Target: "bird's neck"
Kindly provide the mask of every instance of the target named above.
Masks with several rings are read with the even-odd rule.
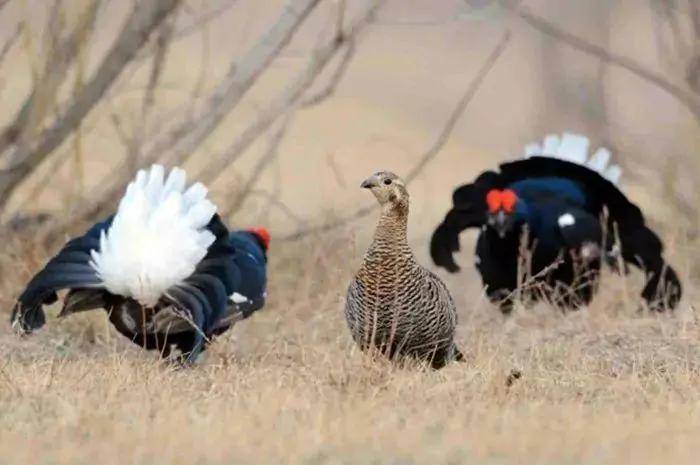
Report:
[[[408,205],[401,203],[399,204],[388,204],[383,206],[381,215],[374,236],[373,249],[385,249],[390,250],[396,248],[408,248],[407,235],[408,213]]]

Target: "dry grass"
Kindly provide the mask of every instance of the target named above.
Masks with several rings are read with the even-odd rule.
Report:
[[[273,243],[270,267],[270,303],[266,309],[216,342],[200,366],[178,371],[123,340],[98,313],[55,320],[33,337],[20,339],[9,332],[8,313],[19,290],[52,252],[38,243],[38,234],[0,238],[0,465],[67,464],[421,464],[696,464],[700,441],[700,327],[691,305],[698,299],[697,237],[674,230],[674,225],[690,223],[658,195],[666,190],[669,198],[692,193],[697,171],[682,159],[700,148],[697,127],[677,103],[628,74],[612,72],[606,80],[605,125],[628,165],[638,162],[650,175],[625,178],[625,190],[651,217],[669,224],[664,235],[674,264],[686,280],[686,299],[673,315],[638,313],[638,280],[609,276],[591,308],[565,316],[544,305],[516,311],[507,321],[485,299],[477,275],[468,264],[472,244],[464,243],[464,273],[445,277],[460,309],[459,342],[468,360],[436,373],[417,366],[397,367],[365,357],[353,347],[341,313],[345,287],[364,250],[373,218],[304,243]],[[524,26],[477,21],[415,28],[390,24],[394,18],[448,17],[460,1],[398,1],[392,3],[358,46],[358,52],[332,100],[299,113],[276,160],[257,187],[274,194],[301,220],[321,223],[323,214],[341,215],[371,201],[354,187],[368,174],[381,168],[407,174],[441,129],[451,108],[505,27],[513,27],[514,42],[478,94],[437,159],[412,184],[411,239],[421,261],[427,263],[427,236],[446,209],[453,187],[521,151],[521,146],[547,132],[588,131],[588,104],[549,91],[552,69],[540,35]],[[283,1],[253,1],[212,27],[205,80],[200,82],[202,46],[198,37],[171,50],[152,117],[156,123],[170,121],[194,87],[206,94],[226,71],[233,52],[243,54]],[[86,192],[100,183],[125,153],[109,113],[116,112],[128,129],[138,126],[140,80],[113,90],[109,104],[95,110],[82,129],[80,147],[85,152]],[[202,160],[224,149],[304,62],[296,51],[309,49],[312,33],[300,38],[198,154]],[[67,144],[33,179],[9,212],[63,211],[75,199],[74,164],[61,162],[75,145]],[[606,35],[617,52],[655,62],[648,16],[636,1],[616,3]],[[10,121],[28,90],[34,56],[18,47],[8,56],[0,82],[0,127]],[[240,225],[261,220],[282,236],[297,229],[284,210],[261,196],[251,198],[233,218]],[[221,206],[231,205],[264,147],[255,147],[212,186],[215,201]],[[599,76],[599,61],[573,54],[555,75],[577,96],[587,75]],[[559,1],[532,0],[527,6],[546,12]],[[103,43],[121,22],[113,20],[98,32]],[[523,375],[508,386],[508,377],[515,369]],[[114,10],[132,2],[108,2]]]
[[[672,316],[638,315],[635,301],[621,297],[628,286],[633,293],[635,284],[611,276],[602,294],[588,310],[563,316],[544,306],[521,310],[506,322],[482,297],[472,271],[448,279],[461,307],[460,341],[469,361],[435,373],[415,366],[397,367],[368,359],[352,347],[341,314],[341,294],[360,253],[346,233],[296,246],[278,246],[271,261],[271,303],[267,309],[216,343],[200,367],[178,371],[141,352],[107,329],[103,315],[80,316],[64,321],[51,320],[48,329],[22,341],[2,330],[3,361],[0,367],[0,463],[44,464],[80,463],[393,464],[508,464],[695,463],[700,426],[699,325],[687,304]],[[2,304],[5,309],[30,272],[46,255],[46,251],[10,239],[2,263]],[[514,369],[522,371],[523,377],[507,387],[507,376]]]

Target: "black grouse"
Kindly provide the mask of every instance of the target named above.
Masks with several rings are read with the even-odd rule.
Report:
[[[60,316],[104,307],[116,329],[136,344],[150,350],[158,350],[165,358],[170,355],[173,346],[180,350],[182,361],[193,362],[212,338],[264,306],[266,294],[266,255],[270,237],[265,228],[230,232],[216,213],[216,208],[207,198],[207,190],[200,182],[187,187],[185,172],[175,167],[166,179],[163,166],[154,165],[148,171],[142,170],[128,187],[115,215],[93,226],[83,235],[68,242],[29,283],[18,299],[12,314],[12,324],[20,333],[28,333],[45,325],[43,306],[58,301],[57,291],[68,289]]]
[[[675,307],[681,298],[682,288],[677,272],[664,261],[662,240],[646,225],[642,211],[627,199],[617,186],[621,173],[619,166],[610,164],[610,152],[603,147],[588,157],[589,140],[581,135],[547,136],[543,145],[534,144],[527,147],[525,159],[500,164],[500,171],[485,171],[472,183],[461,186],[453,193],[453,206],[431,237],[431,255],[436,264],[452,272],[459,271],[452,255],[460,249],[459,234],[467,228],[480,228],[476,249],[476,266],[481,275],[488,296],[505,314],[511,311],[517,293],[534,300],[544,298],[561,308],[576,308],[589,303],[595,293],[602,262],[608,263],[616,270],[626,272],[629,263],[645,271],[646,280],[642,296],[654,311]]]

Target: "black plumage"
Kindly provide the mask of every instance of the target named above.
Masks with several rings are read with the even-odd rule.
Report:
[[[662,241],[648,226],[640,209],[629,200],[612,181],[591,167],[593,159],[586,165],[550,156],[535,156],[502,164],[498,172],[490,171],[483,173],[472,183],[461,186],[453,193],[453,206],[432,236],[430,250],[434,263],[452,272],[460,270],[452,255],[460,249],[459,234],[467,228],[481,228],[476,246],[477,266],[491,300],[499,303],[504,312],[510,311],[519,281],[523,233],[527,232],[527,246],[531,253],[529,265],[530,282],[537,290],[531,298],[545,297],[563,308],[574,308],[589,303],[596,291],[601,264],[606,262],[616,268],[619,263],[634,265],[644,271],[647,279],[641,295],[652,309],[674,308],[682,296],[682,285],[675,270],[664,261]],[[518,198],[510,212],[505,212],[502,204],[508,195]]]
[[[264,306],[266,294],[266,244],[256,233],[248,231],[235,231],[231,233],[216,214],[205,228],[214,234],[215,240],[191,276],[168,289],[155,306],[146,308],[133,298],[113,294],[105,289],[98,275],[90,264],[91,252],[100,248],[100,235],[111,227],[112,217],[95,225],[83,235],[72,240],[34,276],[20,296],[13,310],[12,321],[16,328],[25,333],[38,329],[46,323],[43,306],[55,303],[58,298],[57,291],[69,289],[60,316],[101,308],[106,310],[115,329],[136,344],[150,350],[159,350],[165,358],[175,346],[184,356],[184,360],[193,361],[213,337],[223,333],[237,322],[248,317]]]

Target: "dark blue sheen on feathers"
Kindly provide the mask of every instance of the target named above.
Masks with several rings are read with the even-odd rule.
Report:
[[[165,343],[173,343],[192,360],[205,348],[206,339],[223,332],[239,320],[247,317],[264,306],[266,291],[266,251],[253,234],[246,231],[236,231],[231,233],[216,214],[207,227],[217,237],[192,275],[183,282],[170,288],[161,299],[155,311],[173,304],[186,313],[189,319],[196,327],[189,331],[172,334],[154,333],[143,334],[123,324],[122,313],[127,312],[132,320],[142,318],[138,304],[129,297],[109,294],[90,264],[90,250],[99,249],[100,234],[111,226],[112,217],[91,227],[85,234],[72,240],[34,276],[20,296],[13,311],[12,322],[27,332],[40,328],[45,322],[43,306],[57,301],[56,292],[65,289],[80,302],[75,311],[83,311],[101,307],[108,311],[116,329],[136,343],[148,349],[158,349],[165,355],[171,352]],[[248,297],[249,302],[237,305],[229,299],[235,293]],[[61,315],[73,313],[65,306]],[[154,311],[143,313],[150,319]]]

